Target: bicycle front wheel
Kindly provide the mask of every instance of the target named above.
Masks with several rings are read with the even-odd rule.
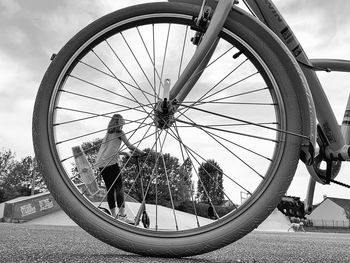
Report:
[[[169,112],[159,111],[159,103],[163,96],[166,78],[174,84],[197,48],[189,40],[197,33],[192,19],[199,11],[197,6],[166,3],[158,3],[137,6],[117,11],[94,22],[80,32],[58,53],[44,76],[36,100],[33,122],[33,136],[36,155],[41,164],[49,189],[69,216],[90,234],[111,245],[129,251],[145,255],[173,257],[186,256],[208,252],[237,240],[258,226],[276,206],[290,184],[297,165],[300,147],[300,113],[293,85],[303,85],[292,60],[278,40],[267,33],[266,29],[239,9],[234,9],[219,36],[218,44],[209,63],[200,73],[200,77],[186,99]],[[99,194],[90,193],[83,178],[76,170],[72,148],[78,145],[83,147],[92,165],[109,121],[115,113],[123,114],[125,121],[124,130],[130,142],[148,154],[141,158],[139,173],[134,159],[123,159],[121,166],[126,198],[126,208],[129,218],[135,217],[144,203],[150,220],[148,228],[126,224],[113,218],[98,208],[106,204],[106,192],[97,169],[95,179],[100,190]],[[144,180],[141,196],[139,180]]]

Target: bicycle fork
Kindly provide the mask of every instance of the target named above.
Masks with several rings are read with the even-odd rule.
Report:
[[[216,48],[218,35],[220,32],[228,16],[231,9],[236,1],[234,0],[220,0],[215,10],[205,34],[193,56],[183,72],[178,79],[171,90],[170,95],[170,99],[173,103],[178,105],[182,102],[193,87],[197,79],[200,77],[201,73],[208,63],[210,59],[213,52],[210,52]],[[200,14],[204,13],[203,12],[204,5],[206,1],[204,0]]]
[[[209,24],[209,11],[206,5],[207,0],[203,0],[199,15],[196,21],[196,25],[199,29],[199,34],[194,37],[192,43],[198,46],[194,54],[184,70],[172,88],[170,87],[171,79],[165,79],[164,87],[163,98],[158,101],[155,111],[155,124],[160,129],[167,129],[174,123],[173,118],[174,114],[178,108],[192,89],[208,64],[218,43],[218,36],[234,4],[236,4],[238,0],[219,0]]]

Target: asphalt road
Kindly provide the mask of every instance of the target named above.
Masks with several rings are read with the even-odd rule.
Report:
[[[253,232],[235,243],[217,251],[193,257],[179,259],[149,258],[125,252],[105,244],[91,236],[76,226],[50,226],[28,225],[0,223],[0,262],[82,262],[86,263],[93,262],[140,262],[195,263],[199,262],[210,263],[235,262],[315,262],[319,263],[324,262],[336,263],[341,262],[350,263],[350,234],[314,233],[287,233]]]

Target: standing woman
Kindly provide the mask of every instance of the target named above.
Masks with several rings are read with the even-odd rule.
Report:
[[[143,154],[144,152],[131,144],[126,137],[126,136],[122,129],[125,122],[123,118],[120,114],[114,114],[108,125],[107,132],[103,140],[97,155],[95,167],[98,166],[108,191],[107,198],[108,203],[111,214],[114,217],[128,223],[133,223],[133,221],[127,218],[125,211],[124,191],[120,165],[119,155],[123,155],[130,156],[130,153],[124,152],[120,152],[121,143],[123,142],[130,150],[139,154]],[[117,218],[116,204],[114,199],[116,195],[117,206],[119,210]]]

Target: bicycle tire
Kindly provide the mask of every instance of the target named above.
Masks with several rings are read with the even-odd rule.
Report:
[[[199,8],[191,5],[168,3],[152,3],[119,10],[105,16],[89,25],[70,40],[57,55],[46,72],[39,89],[35,104],[33,116],[33,137],[35,153],[45,178],[48,188],[65,212],[81,227],[100,240],[123,250],[148,256],[175,257],[191,256],[215,250],[236,241],[257,227],[274,209],[288,188],[296,169],[299,157],[301,137],[295,136],[281,132],[277,134],[282,138],[278,150],[279,162],[273,165],[273,170],[244,205],[232,216],[228,216],[193,231],[181,231],[153,233],[144,229],[135,229],[127,225],[115,221],[95,209],[87,199],[79,194],[77,190],[69,179],[61,163],[54,140],[53,129],[53,115],[57,91],[57,83],[62,80],[62,71],[69,72],[76,62],[72,62],[72,58],[83,57],[86,53],[81,51],[83,46],[93,45],[97,35],[105,34],[106,38],[116,31],[146,22],[158,20],[165,21],[171,19],[192,25],[192,17],[198,14]],[[303,82],[292,58],[286,49],[275,37],[267,33],[267,29],[241,10],[234,7],[224,27],[223,37],[230,34],[237,36],[253,50],[262,60],[267,67],[278,87],[283,87],[278,90],[282,106],[278,105],[280,112],[285,113],[283,128],[294,134],[301,134],[301,115],[294,86],[304,86]]]

